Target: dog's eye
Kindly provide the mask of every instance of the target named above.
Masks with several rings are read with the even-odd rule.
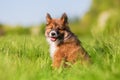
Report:
[[[61,28],[58,28],[58,30],[61,30]]]
[[[58,30],[65,30],[65,28],[58,28]]]
[[[64,30],[65,30],[65,28],[61,29]]]
[[[61,30],[65,30],[65,28],[60,28],[62,29],[58,29]]]

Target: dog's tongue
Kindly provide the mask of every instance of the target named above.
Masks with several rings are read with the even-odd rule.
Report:
[[[56,37],[51,37],[51,41],[56,41]]]

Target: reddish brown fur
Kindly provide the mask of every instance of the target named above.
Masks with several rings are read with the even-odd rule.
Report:
[[[56,68],[60,67],[62,60],[66,61],[63,63],[65,64],[65,62],[67,62],[74,63],[78,60],[80,59],[82,62],[87,61],[89,61],[89,56],[82,46],[81,45],[80,41],[78,39],[71,31],[68,26],[67,18],[66,14],[62,14],[64,15],[59,19],[52,19],[50,15],[47,15],[47,23],[45,35],[48,36],[48,35],[51,30],[52,29],[54,28],[55,29],[59,28],[59,32],[62,34],[65,34],[61,36],[63,36],[63,40],[64,41],[60,42],[61,43],[57,45],[56,48],[53,58],[53,62],[52,66],[54,67],[58,67]]]
[[[59,45],[58,47],[57,45],[57,51],[56,49],[53,62],[53,66],[55,67],[59,67],[61,63],[61,62],[63,59],[67,62],[73,63],[77,61],[75,60],[81,59],[81,61],[88,61],[89,60],[89,56],[80,44],[80,43],[76,37],[74,36],[73,36],[68,40],[64,42],[64,43]]]

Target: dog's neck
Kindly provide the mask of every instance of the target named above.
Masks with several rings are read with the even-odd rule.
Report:
[[[64,41],[69,40],[67,39],[71,38],[72,34],[70,34],[64,38]]]
[[[58,40],[54,42],[52,41],[48,38],[47,39],[47,40],[50,46],[50,55],[53,60],[53,57],[58,45],[59,45],[61,41],[59,40]]]
[[[56,40],[58,41],[52,42],[48,37],[47,40],[49,42],[50,48],[50,55],[52,58],[53,60],[54,52],[56,51],[57,47],[58,46],[63,43],[70,39],[72,36],[72,34],[67,35],[66,38],[65,36],[63,40],[61,39]]]
[[[53,59],[55,51],[56,51],[56,45],[53,41],[50,45],[50,55],[52,59]]]

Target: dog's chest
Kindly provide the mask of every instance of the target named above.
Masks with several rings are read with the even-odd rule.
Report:
[[[55,43],[51,43],[50,46],[50,55],[52,58],[53,59],[56,49],[56,47]]]

